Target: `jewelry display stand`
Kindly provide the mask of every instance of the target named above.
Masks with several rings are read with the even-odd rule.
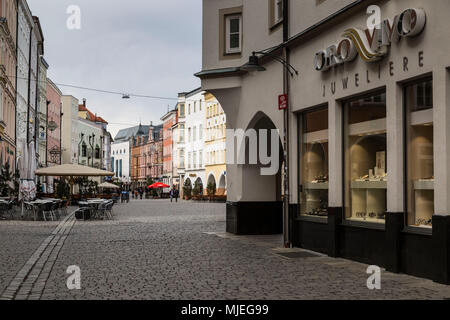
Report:
[[[357,221],[362,221],[384,223],[386,210],[387,183],[386,164],[386,137],[385,133],[381,133],[372,135],[364,131],[364,127],[373,132],[375,125],[378,129],[382,129],[382,121],[377,120],[376,122],[372,121],[361,124],[357,124],[358,134],[350,137],[351,146],[350,153],[350,182],[350,194],[351,212],[347,219]]]
[[[422,122],[432,120],[432,109],[429,110],[419,111],[411,114],[411,119],[413,122],[411,129],[411,135],[409,143],[409,164],[410,202],[409,206],[412,210],[409,223],[417,227],[423,227],[432,228],[432,217],[434,213],[434,178],[433,155],[433,126]]]
[[[303,173],[303,198],[301,211],[302,215],[324,217],[328,216],[328,191],[329,187],[328,182],[328,130],[322,130],[324,131],[315,132],[304,135],[305,147],[306,150],[303,155],[302,159],[304,168]]]

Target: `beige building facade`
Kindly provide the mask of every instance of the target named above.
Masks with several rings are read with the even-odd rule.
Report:
[[[450,249],[447,240],[450,222],[450,125],[450,64],[447,19],[450,4],[446,0],[426,1],[405,0],[387,1],[355,1],[349,0],[327,1],[283,1],[283,17],[281,23],[274,23],[273,0],[263,7],[256,1],[204,1],[203,70],[196,75],[202,79],[202,89],[213,93],[228,115],[227,126],[233,129],[280,129],[283,160],[278,176],[261,176],[258,166],[227,165],[228,190],[227,231],[238,233],[269,233],[283,230],[288,236],[288,244],[385,267],[389,270],[425,277],[444,283],[450,283],[450,264],[444,261]],[[288,185],[284,194],[288,199],[288,216],[282,214],[280,173],[287,163]],[[248,72],[245,66],[253,52],[261,52],[256,55],[265,72]],[[288,117],[278,109],[279,94],[288,94]],[[288,61],[299,73],[291,76],[285,67],[271,57]],[[375,18],[373,8],[379,15],[378,25],[367,25]]]

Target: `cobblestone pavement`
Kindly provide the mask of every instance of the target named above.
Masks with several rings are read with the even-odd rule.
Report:
[[[290,259],[277,254],[294,251],[278,248],[282,238],[277,236],[241,237],[225,234],[225,204],[218,204],[181,202],[172,204],[166,200],[138,200],[115,206],[115,221],[77,222],[73,225],[50,270],[39,298],[43,299],[437,299],[450,298],[450,286],[439,285],[431,281],[398,274],[382,273],[382,289],[373,291],[367,289],[367,265],[323,256]],[[5,249],[3,243],[0,247],[1,271],[9,270],[5,277],[2,271],[0,286],[4,290],[42,242],[53,232],[55,225],[20,224],[7,225],[0,221],[0,239],[6,239],[6,245],[16,249]],[[74,264],[81,268],[81,290],[68,290],[66,284],[67,278],[66,269]],[[12,239],[29,239],[23,245]],[[15,259],[6,265],[4,257]],[[20,235],[13,234],[15,229],[19,230]]]

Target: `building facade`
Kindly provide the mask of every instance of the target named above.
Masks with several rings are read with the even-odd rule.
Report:
[[[47,106],[47,125],[46,129],[47,145],[47,167],[62,165],[61,134],[62,136],[62,103],[61,101],[62,93],[57,86],[51,79],[47,78],[46,98]],[[47,177],[47,193],[54,193],[54,177]]]
[[[149,126],[141,125],[138,126],[120,130],[115,137],[113,143],[111,147],[111,156],[112,172],[115,172],[115,177],[116,181],[122,182],[125,186],[129,188],[131,187],[132,165],[131,166],[132,159],[131,155],[132,151],[131,147],[133,142],[133,137],[144,136],[149,129]]]
[[[162,178],[162,182],[168,185],[173,186],[173,179],[174,175],[173,168],[173,129],[176,124],[177,114],[177,110],[172,110],[165,114],[161,119],[163,122],[162,138],[163,144],[163,163]]]
[[[112,163],[111,171],[115,173],[114,179],[126,185],[131,185],[130,168],[130,154],[131,150],[130,145],[130,140],[120,141],[115,140],[111,147],[112,151],[111,165]]]
[[[0,77],[1,81],[0,94],[0,162],[1,166],[9,163],[11,172],[14,172],[16,167],[16,111],[16,78],[17,56],[17,2],[13,0],[1,0],[0,5]]]
[[[205,133],[204,135],[205,117],[205,113],[206,113],[204,92],[200,87],[186,94],[185,95],[185,160],[186,164],[184,182],[189,180],[193,188],[196,182],[202,186],[202,191],[206,187],[205,172],[204,149]]]
[[[227,165],[228,187],[227,230],[236,233],[264,233],[285,231],[289,242],[296,246],[384,267],[388,270],[428,278],[441,283],[450,283],[450,264],[448,259],[450,228],[450,164],[449,160],[450,84],[448,47],[449,29],[445,25],[450,4],[444,0],[426,2],[413,0],[381,1],[284,1],[282,23],[273,23],[271,6],[258,6],[253,2],[204,0],[203,70],[197,74],[202,80],[202,87],[215,95],[227,114],[228,127],[235,129],[278,129],[281,134],[281,154],[286,153],[288,185],[285,195],[289,201],[288,216],[282,214],[282,204],[279,200],[280,181],[276,176],[261,175],[259,166]],[[300,73],[291,75],[283,65],[261,54],[257,55],[258,61],[248,64],[252,52],[266,50],[267,54],[287,60]],[[368,25],[367,7],[374,4],[380,7],[382,15],[381,23],[375,29]],[[277,109],[279,94],[288,94],[286,112]],[[225,41],[223,46],[216,43],[217,35]]]
[[[205,93],[205,102],[206,106],[205,121],[205,143],[204,147],[205,161],[205,167],[206,187],[211,184],[215,186],[216,194],[221,196],[226,195],[226,116],[220,104],[214,96],[209,93]]]
[[[47,131],[48,118],[47,89],[47,71],[49,66],[45,59],[41,56],[39,60],[38,91],[38,120],[37,124],[38,128],[38,149],[37,147],[38,155],[38,159],[39,167],[46,167],[48,162],[47,153],[47,146],[48,142]]]
[[[181,93],[178,95],[177,112],[177,121],[173,128],[173,135],[174,145],[172,153],[173,155],[173,163],[174,179],[173,184],[177,186],[181,197],[184,196],[183,192],[183,188],[185,176],[186,161],[185,152],[185,132],[186,102],[185,93]]]
[[[149,180],[160,181],[163,175],[163,150],[162,131],[163,127],[162,125],[156,126],[150,125],[147,133],[143,135],[137,135],[132,138],[131,155],[131,179],[133,188],[146,187]],[[138,132],[138,133],[142,131],[142,127]]]
[[[64,95],[61,97],[62,109],[62,133],[61,137],[62,151],[62,164],[78,164],[79,153],[78,146],[79,141],[78,124],[78,118],[79,100],[72,96],[68,95]]]
[[[27,3],[25,0],[18,0],[17,31],[17,73],[16,116],[16,141],[17,149],[16,156],[17,160],[23,161],[26,153],[28,153],[29,143],[34,140],[34,132],[35,116],[30,109],[30,104],[31,100],[30,96],[31,88],[30,79],[31,59],[31,39],[33,32],[34,23],[32,15]],[[35,176],[29,177],[24,170],[20,170],[20,175],[22,179],[33,179]],[[32,155],[33,162],[36,158],[35,155]]]

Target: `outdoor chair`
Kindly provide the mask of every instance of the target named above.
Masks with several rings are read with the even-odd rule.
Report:
[[[44,220],[47,221],[47,214],[53,220],[55,219],[54,210],[54,203],[50,202],[46,203],[45,202],[42,206],[42,212]]]
[[[53,217],[57,220],[61,219],[60,218],[59,209],[60,205],[58,201],[54,201],[53,203],[52,201],[52,209]]]
[[[0,217],[2,220],[6,220],[7,218],[4,216],[9,215],[11,216],[10,211],[9,213],[9,208],[8,203],[2,203],[4,202],[0,203]]]

